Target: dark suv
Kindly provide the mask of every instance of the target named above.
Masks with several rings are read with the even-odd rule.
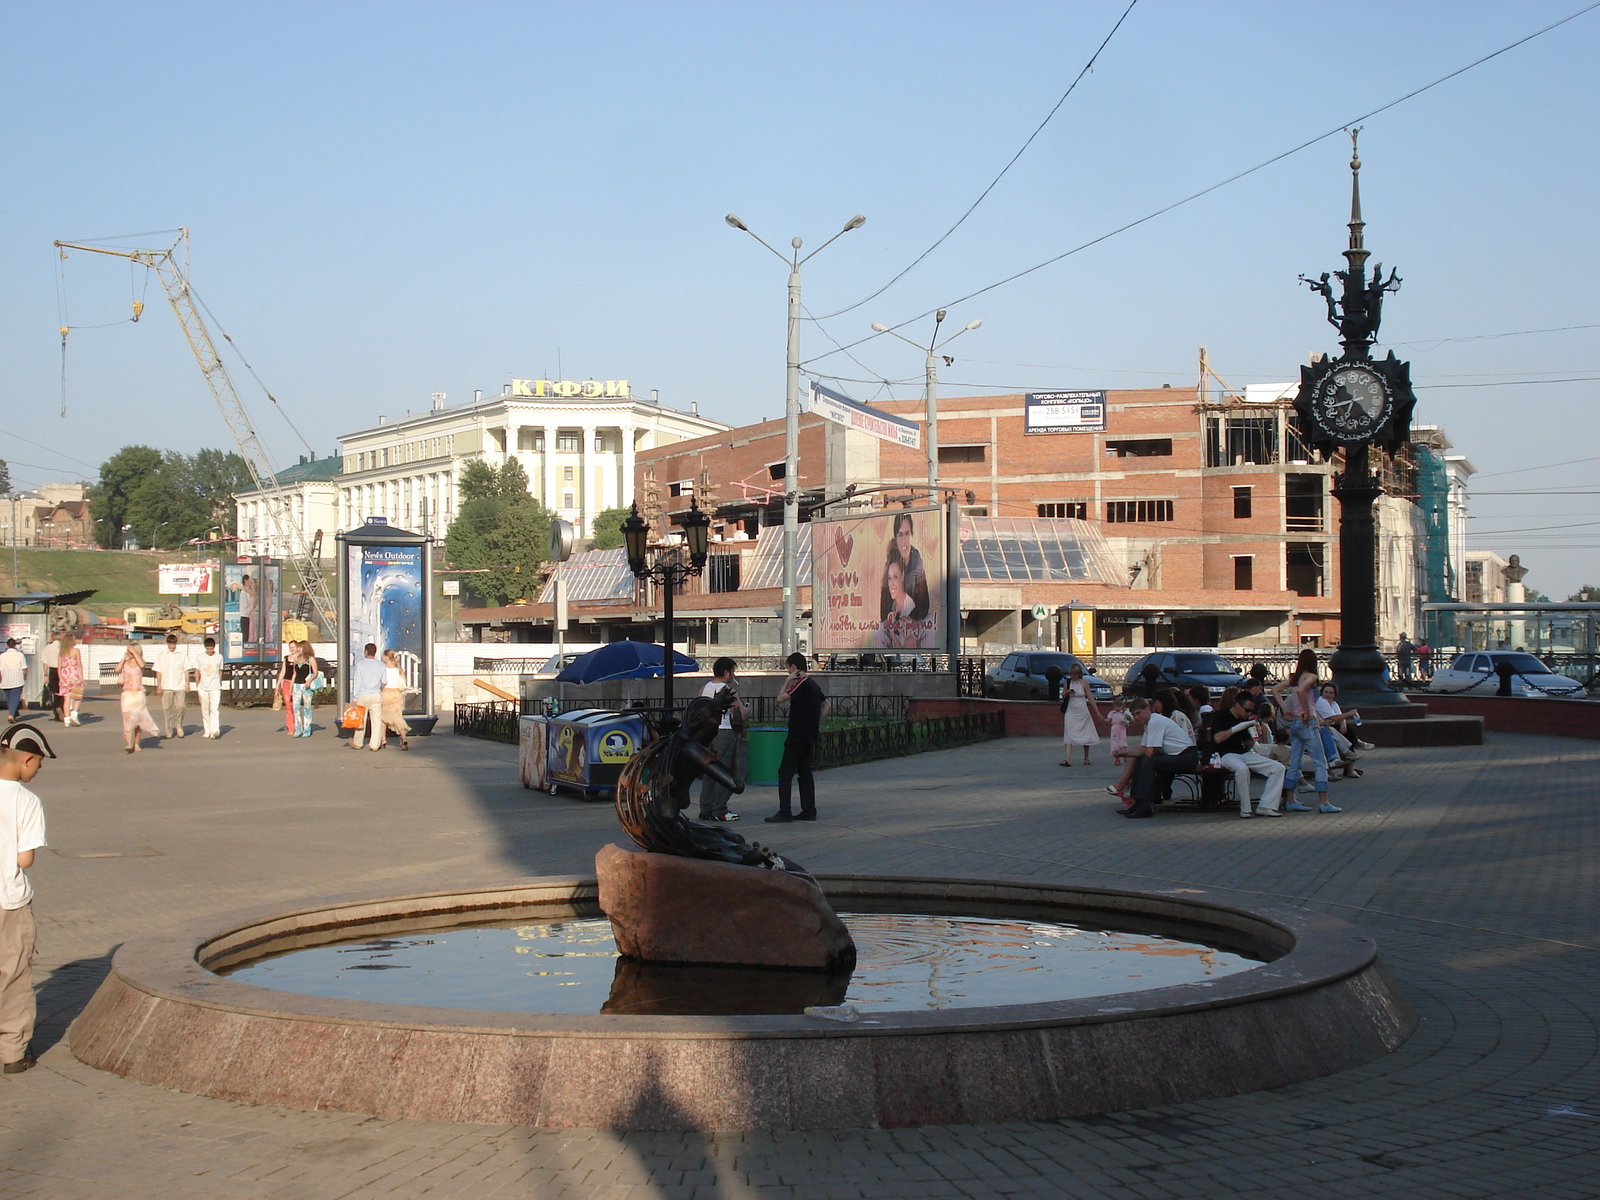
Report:
[[[1111,685],[1099,678],[1074,655],[1062,652],[1041,651],[1011,653],[998,666],[987,669],[984,694],[994,698],[1040,700],[1049,698],[1050,690],[1046,672],[1052,666],[1058,667],[1064,679],[1073,665],[1083,668],[1093,698],[1097,701],[1110,701],[1114,693]]]
[[[1198,685],[1206,687],[1213,698],[1220,696],[1227,687],[1244,685],[1247,679],[1217,653],[1179,652],[1153,652],[1136,661],[1127,673],[1124,688],[1131,695],[1143,695],[1145,667],[1153,663],[1157,670],[1155,684],[1156,688]]]

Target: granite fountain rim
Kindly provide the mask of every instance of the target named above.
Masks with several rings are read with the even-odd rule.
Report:
[[[1275,903],[1241,903],[1219,891],[1185,886],[1137,890],[1013,876],[817,873],[823,892],[842,901],[904,899],[912,912],[919,901],[1047,904],[1093,913],[1151,917],[1219,927],[1274,944],[1287,951],[1273,961],[1211,981],[1067,1000],[940,1010],[863,1011],[862,1021],[846,1023],[801,1015],[695,1016],[522,1013],[340,1000],[237,982],[200,965],[208,947],[226,946],[207,959],[213,962],[299,934],[379,925],[405,919],[453,918],[454,925],[493,920],[496,910],[595,904],[598,884],[590,875],[537,876],[408,893],[384,891],[307,898],[297,903],[264,904],[196,918],[156,934],[129,940],[116,951],[110,972],[136,991],[178,1003],[269,1019],[414,1030],[538,1037],[703,1040],[850,1038],[1009,1030],[1104,1023],[1231,1007],[1320,988],[1365,971],[1377,961],[1376,939],[1337,917]],[[239,936],[271,925],[280,930],[253,940]]]

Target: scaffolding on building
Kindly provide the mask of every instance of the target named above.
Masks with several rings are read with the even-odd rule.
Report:
[[[1461,601],[1459,586],[1451,556],[1450,503],[1450,479],[1442,454],[1432,447],[1414,443],[1412,447],[1416,464],[1417,503],[1422,513],[1425,530],[1425,568],[1426,592],[1424,603],[1440,604]],[[1424,608],[1424,618],[1427,623],[1422,634],[1434,645],[1456,645],[1456,615],[1450,611]]]

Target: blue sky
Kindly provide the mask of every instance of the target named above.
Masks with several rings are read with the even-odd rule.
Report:
[[[777,246],[798,234],[816,247],[857,211],[869,218],[806,268],[806,307],[821,315],[860,301],[917,256],[967,207],[1049,110],[1123,11],[1112,4],[40,4],[0,6],[5,191],[0,194],[0,452],[24,485],[85,472],[128,441],[192,450],[228,437],[157,288],[140,323],[122,325],[135,282],[126,266],[75,254],[65,266],[70,342],[63,420],[55,240],[191,227],[194,285],[320,454],[340,432],[527,376],[629,378],[635,390],[736,423],[781,412],[784,267],[721,219],[732,210]],[[1590,456],[1597,382],[1512,383],[1600,375],[1596,328],[1440,343],[1438,339],[1600,323],[1594,212],[1600,9],[1367,122],[1361,143],[1368,246],[1406,280],[1386,309],[1384,332],[1415,365],[1422,388],[1418,420],[1440,423],[1485,476],[1473,503],[1475,543],[1524,556],[1530,585],[1558,597],[1600,578],[1597,497],[1489,494],[1590,483],[1596,462],[1523,470]],[[1139,3],[1100,60],[1006,179],[946,243],[886,294],[803,335],[815,370],[855,380],[918,377],[917,352],[884,338],[820,360],[827,350],[991,284],[1338,125],[1581,7],[1567,3]],[[1348,141],[1340,135],[1092,249],[951,310],[951,320],[984,319],[944,374],[943,393],[1192,383],[1198,345],[1232,383],[1290,379],[1309,351],[1335,348],[1319,306],[1295,277],[1340,266],[1348,199]],[[239,371],[238,381],[280,463],[305,450]],[[919,387],[849,382],[854,396],[917,395]]]

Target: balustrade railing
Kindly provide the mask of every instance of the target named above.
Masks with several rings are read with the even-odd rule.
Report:
[[[819,769],[904,756],[932,750],[945,749],[1005,737],[1005,713],[997,711],[892,723],[865,723],[822,732],[817,745],[813,764]]]
[[[454,707],[454,730],[456,734],[515,745],[519,741],[518,704],[508,701],[490,701],[486,702],[458,703]]]

